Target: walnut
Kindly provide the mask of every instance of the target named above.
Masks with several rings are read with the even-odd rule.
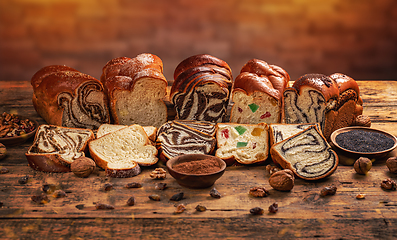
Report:
[[[291,170],[287,169],[286,169],[275,172],[271,175],[269,179],[269,183],[271,186],[273,188],[280,191],[290,191],[294,186],[294,178],[295,180],[294,174]]]
[[[396,182],[390,179],[386,179],[384,180],[383,180],[381,184],[381,188],[385,190],[394,190],[392,191],[396,190],[397,186]]]
[[[359,174],[365,175],[372,167],[372,163],[371,160],[365,157],[361,157],[357,159],[354,164],[354,170]]]
[[[391,157],[389,158],[388,158],[386,162],[386,166],[388,167],[389,171],[393,173],[397,173],[397,157]]]
[[[157,168],[150,173],[150,177],[154,179],[165,179],[166,177],[166,171],[162,168]]]
[[[94,161],[91,159],[87,157],[79,157],[71,163],[71,170],[75,175],[79,177],[84,178],[88,177],[95,169],[96,165]]]
[[[275,166],[271,165],[267,165],[266,168],[266,169],[270,174],[271,175],[276,172],[281,170],[281,169]]]
[[[353,122],[352,126],[353,125],[358,126],[370,127],[371,125],[371,121],[369,117],[365,115],[360,115],[358,116],[357,116]]]
[[[249,194],[255,197],[266,197],[270,194],[269,193],[264,187],[254,187],[250,189]]]
[[[0,144],[0,159],[2,159],[6,156],[7,152],[7,150],[5,146],[5,144],[4,146],[1,142]]]

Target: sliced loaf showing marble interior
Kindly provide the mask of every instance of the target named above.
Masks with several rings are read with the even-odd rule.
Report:
[[[291,170],[300,178],[308,180],[316,180],[324,178],[331,175],[337,168],[339,160],[337,155],[331,148],[322,134],[317,127],[313,125],[303,131],[275,144],[271,147],[270,152],[272,159],[279,164],[282,168]]]

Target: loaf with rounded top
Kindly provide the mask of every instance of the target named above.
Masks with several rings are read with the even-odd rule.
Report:
[[[268,64],[264,61],[257,59],[252,59],[243,66],[240,73],[235,80],[232,91],[232,98],[233,106],[231,110],[230,122],[240,123],[255,124],[262,122],[269,123],[276,123],[281,122],[282,103],[283,91],[288,85],[290,78],[287,72],[280,67]]]
[[[97,138],[104,136],[104,135],[115,131],[120,129],[128,127],[127,125],[106,124],[105,124],[102,124],[98,129],[96,135]],[[155,144],[156,139],[157,135],[157,128],[153,126],[142,126],[152,144]]]
[[[110,60],[103,68],[101,78],[102,83],[105,87],[109,101],[109,106],[111,115],[115,124],[126,125],[138,124],[142,126],[152,126],[159,127],[167,121],[167,108],[164,99],[167,93],[166,89],[168,84],[166,79],[163,74],[163,65],[161,59],[157,56],[152,54],[144,53],[133,58],[121,57]]]
[[[283,108],[283,122],[288,124],[311,123],[319,123],[322,133],[329,133],[329,129],[332,128],[333,123],[328,117],[336,108],[339,97],[339,90],[335,81],[331,78],[322,74],[306,74],[295,81],[292,87],[284,89]],[[325,135],[327,139],[330,136]]]
[[[174,105],[176,112],[176,118],[183,120],[191,120],[215,122],[225,122],[227,107],[229,103],[230,92],[232,85],[232,73],[230,68],[226,62],[210,55],[206,54],[200,54],[188,58],[182,61],[176,68],[174,74],[174,80],[170,94],[170,99]]]
[[[339,73],[335,73],[329,76],[329,77],[335,81],[338,87],[339,91],[339,98],[336,106],[334,110],[328,115],[329,121],[333,125],[326,129],[324,135],[329,137],[335,130],[353,125],[355,120],[358,116],[362,114],[363,110],[363,102],[360,96],[360,93],[358,85],[356,81],[350,77],[344,74]]]
[[[50,125],[54,125],[75,128],[80,128],[97,129],[102,123],[109,123],[110,119],[107,98],[103,86],[100,81],[86,74],[80,72],[72,68],[62,65],[53,65],[42,68],[34,74],[31,80],[31,84],[33,88],[33,95],[32,99],[33,105],[38,114]]]
[[[40,125],[35,135],[33,143],[29,148],[25,155],[28,161],[30,167],[36,170],[46,172],[70,172],[70,164],[76,159],[85,155],[89,141],[94,140],[94,135],[93,131],[89,129],[71,128],[49,125]]]

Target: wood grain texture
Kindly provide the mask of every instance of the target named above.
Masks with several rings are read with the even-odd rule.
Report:
[[[169,174],[165,180],[152,180],[149,173],[156,167],[167,168],[161,163],[152,167],[142,168],[142,173],[136,177],[125,179],[107,178],[103,170],[97,169],[89,178],[78,178],[72,173],[46,173],[35,171],[28,166],[24,154],[32,143],[32,139],[19,146],[8,147],[8,156],[0,161],[0,166],[8,168],[10,172],[0,175],[0,202],[4,203],[0,210],[0,238],[10,239],[33,238],[63,239],[110,238],[146,238],[153,239],[226,238],[230,239],[253,238],[277,239],[286,238],[354,239],[361,238],[392,239],[397,237],[397,192],[381,190],[380,182],[387,177],[397,181],[397,175],[390,173],[385,165],[386,157],[397,156],[397,149],[382,159],[377,159],[367,175],[357,175],[352,166],[341,164],[332,176],[318,181],[306,181],[296,178],[295,187],[289,192],[280,192],[272,189],[268,182],[269,175],[264,166],[271,163],[270,158],[265,164],[256,166],[232,166],[227,168],[224,175],[213,185],[223,196],[219,199],[212,198],[209,194],[211,188],[201,189],[190,189],[180,186]],[[397,136],[395,98],[396,81],[366,82],[359,82],[364,102],[364,115],[370,113],[374,128],[387,131]],[[30,98],[31,94],[30,85],[25,82],[0,82],[1,111],[15,110],[44,123],[34,110]],[[42,187],[47,183],[65,191],[66,198],[54,198],[52,193],[47,194],[50,201],[45,204],[38,204],[31,201],[31,196],[43,194]],[[267,198],[255,198],[249,195],[249,189],[256,186],[265,187],[271,193]],[[320,197],[320,192],[323,187],[335,185],[338,190],[335,196]],[[96,210],[94,205],[98,202],[114,205],[115,210]],[[254,207],[262,207],[266,214],[258,216],[250,215],[249,210]],[[171,196],[183,191],[185,198],[178,202],[170,201]],[[274,214],[268,213],[268,207],[275,202],[279,203],[279,211]],[[143,188],[127,189],[125,185],[131,182],[140,182]],[[186,206],[186,211],[180,214],[175,214],[176,206],[181,203]],[[165,182],[168,188],[164,190],[155,190],[155,183]],[[30,175],[29,181],[25,184],[20,184],[17,180],[26,175]],[[126,201],[133,195],[136,200],[135,206],[127,206]],[[147,197],[152,194],[158,194],[162,201],[152,201]],[[195,209],[198,204],[207,207],[207,211],[198,213]],[[113,190],[103,191],[104,183],[113,183]],[[365,199],[355,199],[358,193],[366,194]],[[339,155],[346,162],[355,160]]]

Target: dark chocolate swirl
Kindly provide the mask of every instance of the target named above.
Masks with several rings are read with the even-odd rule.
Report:
[[[84,128],[93,129],[97,129],[101,124],[109,122],[109,119],[107,103],[107,99],[103,91],[103,87],[99,82],[93,81],[87,81],[77,88],[74,96],[67,92],[63,92],[58,95],[58,105],[64,108],[62,119],[63,126],[68,127]]]

